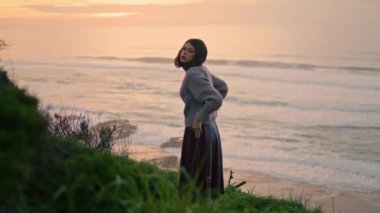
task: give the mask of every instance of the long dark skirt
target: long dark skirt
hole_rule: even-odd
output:
[[[224,192],[223,172],[222,153],[221,142],[219,132],[216,123],[212,122],[211,124],[202,124],[202,133],[199,139],[196,139],[193,129],[190,127],[186,127],[184,133],[181,158],[180,167],[181,165],[180,180],[179,188],[181,193],[191,191],[191,193],[197,192],[201,195],[213,198]]]

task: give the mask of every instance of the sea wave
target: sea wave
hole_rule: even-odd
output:
[[[232,96],[228,97],[227,101],[234,103],[236,103],[242,105],[249,105],[266,106],[274,106],[274,107],[278,106],[285,107],[289,105],[287,102],[284,102],[272,100],[257,100],[253,99],[241,98],[235,96]]]
[[[235,96],[229,96],[225,101],[241,105],[253,105],[261,107],[281,107],[294,109],[306,111],[336,111],[340,112],[359,113],[380,113],[380,108],[373,106],[359,106],[361,107],[345,106],[321,105],[312,105],[297,103],[292,103],[283,101],[269,100],[260,100],[248,98],[242,98]]]
[[[317,125],[313,126],[310,126],[311,128],[327,130],[341,130],[345,129],[352,130],[373,130],[380,131],[380,126],[364,126],[346,125]]]
[[[347,71],[352,72],[361,72],[376,73],[380,74],[380,68],[374,67],[352,66],[329,66],[312,64],[302,63],[294,63],[274,61],[269,61],[247,60],[237,60],[215,59],[209,59],[206,64],[219,65],[231,65],[247,67],[259,67],[270,68],[293,69],[305,70],[324,69],[331,69]],[[145,63],[173,63],[173,59],[169,58],[159,57],[147,57],[133,58],[129,58],[110,56],[101,56],[97,57],[89,56],[80,56],[75,58],[98,60],[102,60],[125,61],[133,61]]]
[[[137,66],[133,66],[129,65],[122,64],[124,65],[106,64],[86,62],[58,61],[47,61],[49,62],[43,61],[9,61],[3,60],[5,61],[2,61],[5,66],[12,64],[12,66],[16,65],[29,66],[43,66],[50,67],[65,68],[69,67],[70,68],[80,68],[85,67],[95,69],[100,69],[102,70],[107,69],[111,69],[115,70],[132,68],[137,69],[141,67]],[[76,74],[79,75],[81,74]]]
[[[207,64],[212,65],[241,66],[239,67],[256,67],[269,68],[286,69],[303,70],[307,71],[319,69],[330,70],[339,70],[354,73],[359,73],[380,74],[380,68],[376,67],[350,66],[330,66],[313,64],[301,63],[294,63],[274,61],[243,60],[211,59],[207,60]],[[173,59],[169,58],[159,57],[152,57],[130,58],[117,57],[113,56],[100,56],[96,57],[90,56],[79,56],[73,58],[78,59],[82,59],[98,61],[124,61],[137,62],[149,64],[169,64],[173,63]],[[13,60],[11,64],[18,64],[34,66],[33,65],[57,66],[74,67],[83,66],[97,68],[107,68],[122,69],[130,67],[123,64],[115,65],[114,63],[112,66],[104,64],[80,63],[70,64],[63,62],[50,62],[32,61],[19,61],[15,62]],[[6,65],[7,60],[1,61]]]

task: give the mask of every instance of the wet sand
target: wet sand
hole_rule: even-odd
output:
[[[365,193],[349,192],[342,190],[330,189],[322,186],[320,187],[308,184],[301,183],[280,179],[257,173],[238,171],[234,171],[234,179],[230,182],[239,182],[244,180],[248,183],[242,186],[242,191],[251,191],[255,194],[267,196],[274,196],[278,198],[301,200],[303,202],[308,206],[313,207],[321,207],[325,213],[380,213],[380,195],[371,194]],[[228,182],[229,170],[227,167],[225,174],[225,178]]]
[[[251,192],[254,194],[266,196],[273,196],[277,198],[291,199],[300,200],[310,207],[321,207],[325,213],[380,213],[380,195],[376,194],[349,192],[342,190],[331,189],[293,181],[285,180],[257,173],[233,170],[233,179],[231,179],[231,184],[236,184],[242,181],[248,182],[240,188],[244,191]],[[135,160],[151,162],[163,168],[174,170],[178,169],[179,160],[177,156],[174,156],[162,149],[144,145],[138,145],[134,144],[129,146],[129,157]],[[225,185],[227,185],[229,180],[231,168],[224,168],[224,175]]]

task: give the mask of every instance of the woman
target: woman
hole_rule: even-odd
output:
[[[182,47],[174,61],[177,68],[182,67],[186,72],[180,91],[180,95],[185,104],[184,114],[185,116],[185,130],[183,140],[181,159],[180,165],[181,167],[180,182],[179,186],[182,193],[191,189],[196,189],[195,191],[204,196],[208,196],[214,198],[224,192],[222,154],[220,137],[215,120],[217,116],[217,110],[221,107],[223,99],[226,97],[228,89],[226,83],[209,72],[207,68],[203,65],[207,56],[207,48],[204,42],[199,39],[189,39]],[[194,194],[194,190],[190,191]]]

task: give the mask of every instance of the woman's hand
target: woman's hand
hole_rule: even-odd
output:
[[[192,128],[194,131],[196,139],[199,139],[202,133],[202,124],[201,120],[197,117],[197,119],[196,117],[193,123]]]

